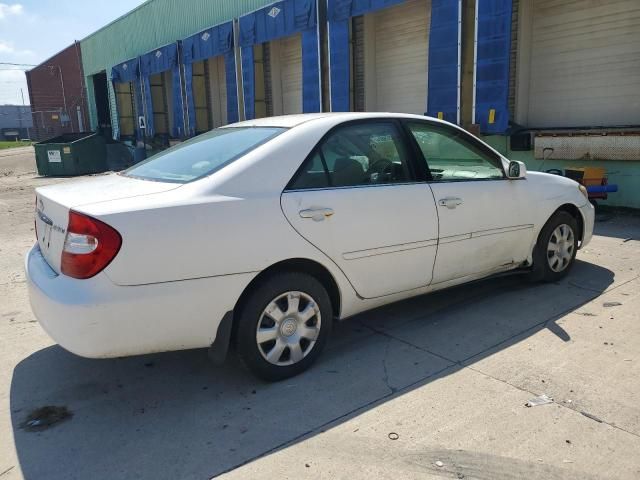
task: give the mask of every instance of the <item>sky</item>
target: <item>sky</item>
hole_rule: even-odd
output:
[[[144,0],[24,0],[20,1],[0,0],[0,63],[38,64],[72,44],[75,40],[79,40],[139,5]],[[24,69],[30,67],[11,67],[0,64],[0,104],[22,104],[20,89],[23,88],[25,104],[29,103]]]

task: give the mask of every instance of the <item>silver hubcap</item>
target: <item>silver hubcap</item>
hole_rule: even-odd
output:
[[[305,293],[297,291],[290,291],[278,296],[269,303],[262,313],[257,325],[256,338],[259,351],[265,360],[272,364],[280,366],[292,365],[300,361],[310,353],[316,343],[321,327],[321,316],[319,308],[311,296]]]
[[[565,224],[561,224],[553,232],[549,240],[547,251],[548,264],[554,272],[560,272],[566,269],[572,260],[575,246],[574,243],[574,234],[572,228]]]

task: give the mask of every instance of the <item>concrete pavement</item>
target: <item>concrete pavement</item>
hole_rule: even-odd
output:
[[[19,147],[8,149],[0,150],[0,176],[15,176],[25,174],[35,174],[36,170],[34,149],[31,145],[27,147]]]

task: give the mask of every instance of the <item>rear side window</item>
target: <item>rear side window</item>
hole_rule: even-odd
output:
[[[342,126],[331,132],[316,148],[313,154],[307,158],[299,171],[287,187],[294,190],[320,188],[361,186],[409,182],[411,178],[407,163],[407,156],[403,140],[394,123],[390,122],[368,122]]]
[[[184,183],[209,175],[220,169],[283,132],[286,128],[268,127],[233,127],[216,129],[196,137],[157,154],[145,161],[125,171],[123,175],[137,178],[167,182]]]

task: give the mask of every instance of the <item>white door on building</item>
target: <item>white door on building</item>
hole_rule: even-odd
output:
[[[618,0],[606,1],[580,0],[565,3],[554,0],[529,0],[530,4],[524,1],[522,8],[530,8],[530,23],[520,22],[520,48],[526,48],[526,39],[530,33],[530,59],[520,53],[522,71],[528,71],[529,94],[522,99],[527,111],[522,112],[523,105],[517,105],[519,121],[535,127],[570,127],[593,126],[640,125],[640,0]]]
[[[270,42],[270,62],[273,114],[278,115],[295,114],[302,113],[303,108],[302,99],[302,51],[301,36],[299,33]]]
[[[226,80],[226,74],[224,56],[220,55],[209,59],[209,64],[210,88],[212,115],[213,128],[219,127],[228,123],[227,118],[227,103]]]
[[[428,50],[431,4],[430,0],[410,0],[396,6],[365,15],[365,103],[367,111],[384,111],[422,114],[426,111],[427,91]]]

